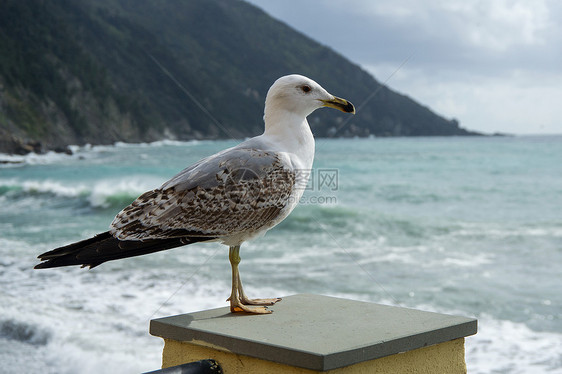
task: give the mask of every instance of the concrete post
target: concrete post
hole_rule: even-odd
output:
[[[342,374],[377,373],[466,373],[464,354],[464,337],[475,334],[477,330],[477,323],[475,319],[323,296],[302,294],[287,297],[273,307],[274,314],[261,315],[231,314],[228,307],[152,320],[149,333],[164,338],[163,367],[168,367],[188,362],[211,358],[220,364],[225,374],[244,373],[283,373],[300,374],[319,373]]]

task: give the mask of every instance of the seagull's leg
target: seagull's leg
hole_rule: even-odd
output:
[[[245,293],[243,289],[242,282],[239,273],[238,274],[238,280],[237,284],[238,288],[238,294],[241,301],[243,303],[247,305],[272,305],[279,301],[281,301],[281,298],[277,298],[257,299],[250,299]]]
[[[238,295],[241,302],[246,305],[262,305],[266,306],[268,305],[272,305],[281,300],[281,298],[256,299],[251,299],[244,293],[242,282],[237,268],[237,277]],[[238,262],[242,261],[241,260],[238,254]],[[239,247],[238,250],[239,252]]]
[[[256,306],[246,305],[241,299],[241,295],[243,295],[243,291],[241,287],[240,278],[238,268],[241,259],[239,255],[240,246],[231,246],[229,249],[229,258],[232,270],[232,287],[231,296],[226,300],[230,302],[230,308],[231,312],[244,312],[256,314],[267,314],[273,312],[262,306]]]

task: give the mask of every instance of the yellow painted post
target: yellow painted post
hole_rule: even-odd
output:
[[[477,323],[475,319],[315,295],[292,295],[272,307],[275,313],[268,315],[230,314],[229,307],[159,319],[151,321],[151,334],[164,338],[163,368],[174,366],[189,362],[212,358],[220,364],[225,374],[250,373],[308,374],[313,373],[346,374],[381,373],[466,373],[464,354],[464,337],[477,333]]]

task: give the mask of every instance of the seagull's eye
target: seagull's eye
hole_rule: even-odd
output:
[[[303,85],[301,88],[304,93],[308,93],[313,89],[308,85]]]

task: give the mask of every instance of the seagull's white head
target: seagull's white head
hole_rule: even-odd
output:
[[[286,112],[305,118],[314,111],[322,107],[331,107],[349,113],[355,113],[355,109],[352,103],[346,100],[334,96],[326,91],[326,90],[313,80],[301,75],[288,75],[277,79],[268,91],[265,104],[265,115],[266,123],[268,117],[275,112]]]

